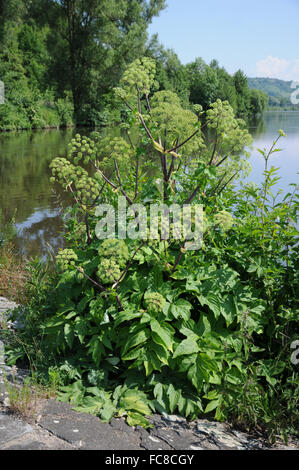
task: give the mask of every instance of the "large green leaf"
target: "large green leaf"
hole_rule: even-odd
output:
[[[181,396],[181,394],[180,390],[176,390],[173,385],[174,384],[170,384],[167,391],[167,395],[169,400],[169,407],[172,414],[175,410],[177,406],[179,400]]]
[[[218,399],[210,401],[207,405],[204,411],[206,413],[213,411],[216,407],[217,408],[220,402],[220,401],[219,397]]]
[[[105,349],[99,336],[97,335],[93,335],[87,346],[89,346],[88,351],[88,353],[92,355],[92,358],[96,365],[98,366],[101,360],[102,354],[105,354]]]
[[[107,400],[104,405],[102,411],[101,409],[100,415],[101,419],[105,422],[109,422],[112,418],[114,415],[116,411],[116,407],[114,405],[111,400]]]
[[[124,345],[122,349],[122,356],[125,355],[128,350],[141,344],[146,342],[147,340],[150,336],[150,331],[146,328],[145,328],[130,336],[129,336]]]
[[[207,305],[214,314],[215,318],[218,319],[221,313],[221,302],[219,296],[210,292],[207,296],[201,295],[197,296],[198,299],[201,305]]]
[[[166,347],[166,348],[172,352],[173,350],[173,340],[168,328],[165,328],[163,322],[159,323],[157,320],[153,319],[150,323],[151,328],[152,332],[152,337],[153,339],[156,343]],[[166,323],[165,326],[167,325]]]
[[[74,326],[74,330],[80,341],[82,345],[83,344],[85,336],[89,333],[89,322],[87,322],[84,318],[78,317],[75,319]]]
[[[73,324],[70,324],[66,323],[64,327],[64,333],[65,339],[69,347],[71,348],[73,343],[74,337],[74,329],[72,325]]]
[[[189,320],[190,316],[190,311],[192,307],[192,305],[187,300],[183,299],[179,298],[181,299],[176,300],[176,302],[172,304],[171,305],[170,309],[173,316],[178,319],[179,318],[186,319],[184,320]]]
[[[73,409],[80,412],[98,415],[102,409],[105,403],[104,399],[102,399],[98,397],[86,396],[80,403],[80,405],[76,407],[72,408]]]
[[[144,393],[137,390],[128,389],[121,397],[119,401],[119,406],[126,410],[130,410],[138,412],[144,415],[151,415],[151,411],[148,405],[148,401]]]
[[[140,426],[147,429],[150,428],[154,427],[153,426],[142,414],[130,411],[129,411],[126,419],[129,426]]]
[[[177,357],[191,354],[196,353],[200,350],[199,349],[197,342],[195,340],[187,338],[180,343],[176,349],[173,355],[173,360]]]

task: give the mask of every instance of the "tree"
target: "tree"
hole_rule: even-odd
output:
[[[146,30],[153,17],[165,6],[165,0],[126,0],[41,0],[35,8],[35,15],[39,13],[42,7],[46,12],[40,21],[49,21],[51,32],[49,40],[52,57],[52,62],[49,73],[51,81],[56,83],[59,94],[68,89],[72,91],[75,113],[79,121],[85,120],[88,109],[99,104],[99,99],[117,83],[125,66],[143,52],[147,37]]]
[[[238,115],[247,115],[249,109],[250,103],[249,90],[248,85],[247,78],[244,73],[240,70],[239,70],[233,75],[234,85],[236,90],[237,96],[237,111]]]
[[[173,49],[165,49],[162,44],[159,43],[157,35],[154,35],[147,46],[146,55],[155,59],[156,63],[156,80],[158,83],[158,90],[170,90],[177,94],[185,104],[189,104],[190,85],[186,67],[181,63],[177,55]]]
[[[209,108],[210,104],[216,100],[218,96],[218,92],[219,82],[216,69],[210,67],[204,62],[202,58],[197,58],[193,63],[187,64],[187,71],[190,81],[190,102],[202,105],[205,110]]]
[[[267,107],[269,99],[268,95],[259,90],[255,89],[250,89],[249,91],[250,103],[250,108],[251,114],[259,114],[263,112]]]

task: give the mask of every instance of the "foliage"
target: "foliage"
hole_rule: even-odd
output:
[[[254,115],[263,112],[267,105],[267,96],[259,90],[261,84],[257,82],[256,90],[249,90],[246,77],[240,70],[232,77],[215,59],[208,65],[200,58],[184,66],[173,49],[166,49],[160,44],[156,35],[148,40],[147,27],[165,6],[165,0],[133,0],[127,1],[105,0],[37,0],[30,2],[23,0],[9,0],[1,2],[0,15],[0,79],[4,82],[6,102],[0,108],[0,130],[8,130],[70,126],[76,123],[95,127],[107,125],[113,120],[121,122],[127,109],[116,104],[113,89],[119,82],[121,76],[131,62],[144,56],[155,61],[156,69],[155,81],[150,91],[169,91],[177,94],[185,109],[197,103],[207,110],[217,99],[228,101],[238,116]],[[271,96],[270,104],[278,98]]]
[[[179,98],[172,92],[159,91],[151,97],[149,88],[154,85],[155,62],[147,58],[132,63],[125,73],[116,92],[127,108],[124,136],[112,141],[109,160],[109,147],[96,132],[89,139],[77,135],[71,145],[67,159],[57,158],[51,164],[54,180],[73,196],[74,204],[69,213],[67,240],[70,247],[58,254],[58,269],[42,291],[39,283],[25,316],[27,325],[21,333],[23,343],[38,341],[43,360],[35,356],[34,361],[49,377],[55,375],[57,383],[62,384],[60,399],[72,402],[77,410],[95,413],[107,422],[114,416],[125,416],[130,425],[150,426],[147,418],[152,411],[181,414],[191,420],[207,412],[218,420],[230,420],[247,429],[261,427],[273,438],[278,432],[294,432],[298,419],[298,378],[290,357],[290,344],[296,334],[296,286],[298,282],[298,240],[295,192],[287,194],[280,203],[272,192],[277,179],[276,170],[267,166],[278,140],[284,136],[282,130],[269,152],[260,150],[265,162],[265,180],[261,188],[247,185],[236,191],[231,183],[247,169],[244,148],[251,140],[242,120],[236,119],[229,103],[216,100],[205,113],[198,106],[195,113],[184,109]],[[170,209],[175,204],[194,207],[200,203],[204,209],[203,239],[200,248],[189,250],[185,240],[173,237],[150,239],[140,232],[139,203],[149,211],[149,205],[163,203]],[[129,208],[129,221],[135,228],[136,236],[101,240],[98,236],[102,214],[97,205],[108,203],[117,210],[119,201],[118,195],[123,196]]]
[[[84,124],[99,123],[99,118],[94,111],[103,112],[102,99],[118,82],[122,72],[128,63],[140,56],[143,51],[147,37],[146,30],[153,17],[157,15],[165,6],[165,0],[133,0],[128,1],[104,0],[69,0],[61,2],[54,0],[40,0],[31,7],[32,18],[41,26],[47,25],[50,29],[49,36],[49,51],[51,59],[48,69],[49,80],[60,97],[66,89],[72,93],[76,121]]]
[[[208,109],[211,104],[218,99],[228,101],[237,115],[240,116],[254,115],[262,112],[267,108],[268,100],[267,95],[258,89],[249,90],[247,78],[240,69],[231,77],[224,68],[219,66],[218,62],[214,59],[208,66],[201,58],[197,58],[194,62],[186,65],[187,75],[190,81],[190,101],[193,103],[198,103],[202,105],[204,109]]]

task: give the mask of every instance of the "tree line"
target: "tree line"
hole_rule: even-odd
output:
[[[0,0],[0,79],[4,82],[6,103],[0,107],[0,130],[42,127],[54,127],[81,124],[93,126],[107,124],[116,107],[112,90],[118,83],[125,68],[138,57],[147,56],[156,59],[157,77],[154,91],[171,90],[178,94],[185,105],[200,104],[205,110],[217,99],[228,100],[237,115],[243,116],[260,113],[267,108],[268,96],[259,90],[249,89],[246,75],[240,69],[232,76],[214,60],[208,65],[200,58],[184,66],[174,51],[163,47],[155,35],[148,41],[147,27],[166,5],[165,0],[35,0],[29,2],[22,0]]]

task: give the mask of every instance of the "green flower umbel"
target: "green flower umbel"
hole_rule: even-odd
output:
[[[164,306],[166,301],[165,299],[160,293],[156,292],[146,292],[144,296],[144,303],[148,312],[150,313],[157,314],[161,312],[162,312]]]
[[[121,274],[121,272],[119,264],[112,258],[113,259],[108,259],[104,258],[104,260],[103,258],[98,266],[98,269],[97,274],[100,280],[103,284],[112,284],[120,278]]]
[[[71,249],[63,249],[65,250],[60,250],[56,257],[56,262],[60,269],[63,270],[67,270],[70,266],[74,266],[78,258],[75,252]]]
[[[124,240],[112,239],[105,239],[102,243],[98,251],[99,256],[103,258],[113,258],[120,268],[124,268],[129,258],[128,248]]]
[[[221,211],[215,215],[214,220],[216,225],[218,225],[222,230],[226,231],[230,229],[232,227],[233,223],[233,219],[232,215],[228,212],[224,210]]]

